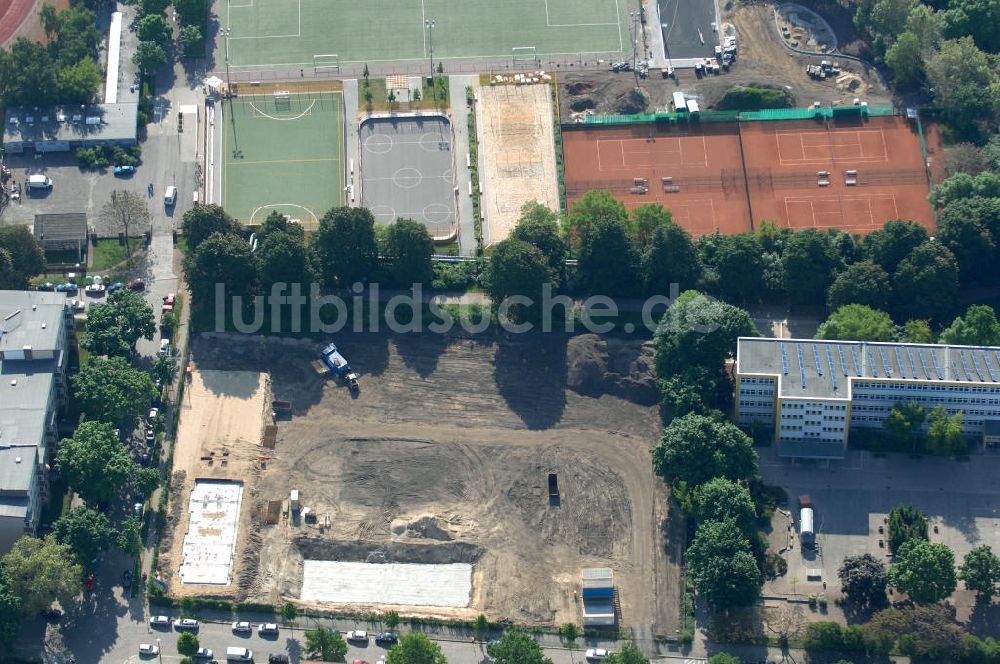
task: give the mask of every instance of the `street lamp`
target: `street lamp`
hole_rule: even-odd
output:
[[[638,11],[634,11],[629,13],[632,20],[632,28],[631,32],[633,49],[633,70],[637,87],[639,83],[637,46],[639,34],[637,24],[640,14]]]
[[[157,637],[156,641],[157,645],[157,652],[160,664],[161,663],[162,664],[162,656],[161,639]]]
[[[220,33],[225,39],[225,57],[224,57],[226,69],[227,95],[231,94],[231,85],[229,61],[229,37],[231,32],[231,28],[228,27],[221,29]]]
[[[436,24],[435,20],[429,20],[431,19],[425,21],[425,26],[428,31],[428,48],[430,63],[430,71],[431,81],[433,82],[434,73],[433,56],[433,29]]]

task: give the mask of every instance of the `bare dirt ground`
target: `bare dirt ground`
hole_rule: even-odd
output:
[[[226,586],[191,584],[182,584],[178,573],[182,560],[183,543],[189,522],[188,504],[194,481],[202,479],[230,480],[244,483],[244,491],[253,486],[260,467],[261,439],[268,393],[268,376],[256,371],[204,370],[199,368],[194,371],[184,393],[174,453],[168,521],[161,544],[157,575],[167,583],[169,591],[173,596],[196,595],[234,595],[239,588],[236,582]],[[241,527],[237,538],[236,557],[238,561],[253,535],[250,520],[250,501],[245,498],[241,508]]]
[[[275,602],[299,596],[304,559],[412,562],[473,562],[473,597],[468,609],[404,607],[406,613],[468,618],[484,611],[490,618],[542,625],[582,621],[575,598],[581,567],[612,567],[619,587],[622,623],[641,637],[672,634],[679,625],[679,571],[676,556],[684,528],[679,519],[668,520],[665,485],[653,475],[649,450],[657,441],[661,427],[651,369],[652,351],[648,341],[549,335],[492,336],[355,334],[339,333],[336,341],[354,368],[362,373],[360,394],[354,397],[336,380],[319,376],[311,365],[320,346],[319,342],[198,338],[193,355],[200,368],[222,366],[269,372],[274,398],[291,401],[293,416],[279,421],[276,445],[247,502],[259,509],[270,501],[287,501],[290,489],[299,489],[302,504],[319,516],[317,525],[301,523],[294,515],[268,527],[254,519],[262,544],[246,549],[240,584],[246,598]],[[549,471],[559,474],[560,501],[550,505],[546,484]],[[386,610],[387,606],[355,607],[351,610]]]
[[[689,95],[700,97],[702,110],[712,110],[730,88],[741,86],[773,87],[787,90],[792,95],[794,107],[804,107],[816,101],[826,104],[839,102],[850,104],[855,96],[874,104],[889,103],[890,95],[875,72],[867,71],[858,63],[844,59],[838,60],[844,72],[856,75],[861,82],[857,90],[839,89],[834,80],[818,81],[809,78],[804,69],[806,64],[817,63],[817,59],[791,53],[782,46],[775,31],[773,5],[767,4],[729,3],[722,8],[723,25],[730,25],[738,40],[738,59],[729,72],[698,78],[693,69],[676,70],[676,80],[664,79],[653,71],[648,79],[640,79],[638,93],[633,73],[626,72],[594,71],[566,72],[559,76],[560,114],[563,121],[572,121],[574,113],[591,107],[596,114],[638,113],[668,110],[673,92],[680,90]],[[831,21],[843,45],[842,28],[837,21]],[[840,47],[851,53],[850,45]],[[828,59],[837,60],[836,55],[827,55]]]

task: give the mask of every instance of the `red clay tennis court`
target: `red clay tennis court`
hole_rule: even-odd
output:
[[[702,126],[674,125],[667,123],[649,123],[624,126],[567,126],[562,129],[567,201],[570,206],[588,191],[597,189],[609,191],[630,209],[643,204],[658,203],[671,210],[674,221],[696,236],[715,232],[733,234],[751,230],[736,123]]]
[[[917,132],[900,116],[740,123],[752,212],[755,222],[766,219],[791,228],[837,228],[852,233],[868,233],[895,219],[913,220],[933,230],[933,213],[929,203],[927,175]]]
[[[933,229],[933,213],[929,203],[927,173],[916,130],[900,116],[687,124],[662,122],[616,126],[567,126],[563,128],[566,195],[570,206],[590,189],[609,190],[630,209],[645,203],[658,203],[671,210],[675,221],[695,236],[718,231],[728,234],[749,231],[765,219],[792,228],[838,228],[849,233],[869,233],[893,219],[908,219]]]

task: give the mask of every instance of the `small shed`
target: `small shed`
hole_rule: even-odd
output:
[[[82,262],[85,253],[88,233],[87,215],[83,213],[52,213],[52,214],[35,214],[33,231],[35,237],[45,252],[76,252],[76,262]]]

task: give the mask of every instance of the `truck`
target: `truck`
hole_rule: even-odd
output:
[[[548,489],[550,498],[558,498],[559,496],[558,482],[556,473],[548,473]]]
[[[800,520],[799,529],[801,542],[804,547],[811,547],[815,545],[814,512],[811,507],[803,507],[800,511]]]
[[[340,376],[349,372],[350,368],[348,362],[344,356],[338,351],[337,347],[333,342],[325,347],[321,353],[322,360],[335,376]]]

